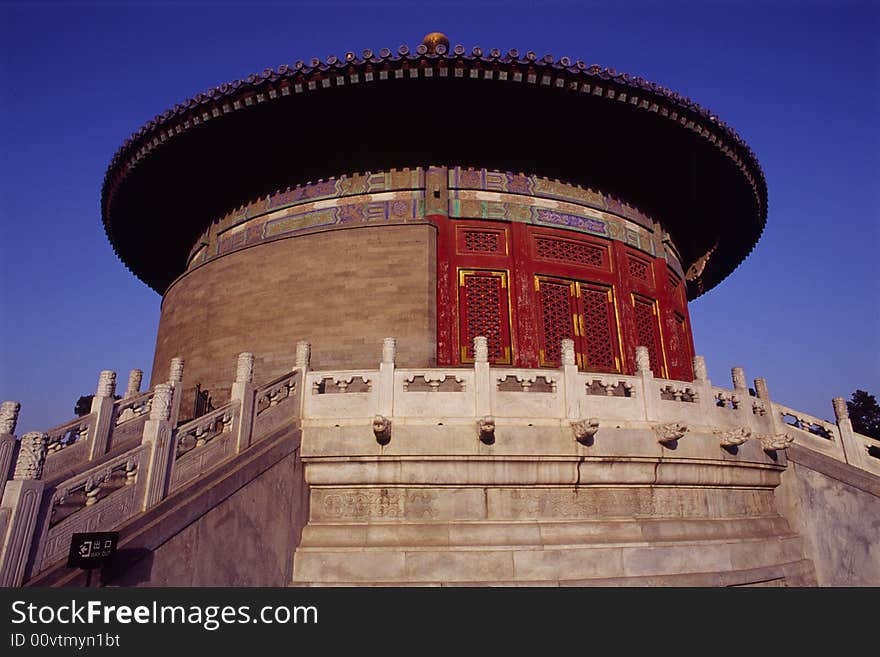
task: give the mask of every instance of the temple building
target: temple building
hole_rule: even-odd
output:
[[[767,185],[756,155],[728,124],[690,99],[638,77],[563,57],[455,46],[435,32],[418,45],[285,65],[202,93],[154,118],[121,146],[106,172],[101,201],[104,228],[115,252],[132,273],[163,297],[149,390],[140,392],[140,371],[132,371],[125,397],[114,401],[115,372],[103,371],[90,414],[44,433],[13,438],[17,405],[6,402],[0,463],[8,472],[0,515],[0,584],[77,584],[81,575],[62,564],[72,532],[119,530],[121,553],[102,578],[115,585],[495,585],[787,585],[880,583],[880,560],[860,514],[878,517],[880,462],[868,449],[879,442],[853,432],[843,400],[835,400],[836,424],[806,415],[771,400],[767,383],[733,367],[731,388],[714,386],[694,345],[687,303],[715,287],[742,264],[759,239],[767,218]]]

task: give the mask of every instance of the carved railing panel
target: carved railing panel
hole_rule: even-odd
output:
[[[461,375],[433,372],[435,373],[411,374],[403,378],[403,392],[465,392],[466,388],[464,379]]]
[[[221,434],[232,432],[234,420],[240,408],[240,402],[234,400],[211,412],[180,426],[175,433],[176,439],[176,447],[175,458],[179,459],[191,451],[202,448]]]
[[[414,369],[396,370],[394,374],[393,407],[395,416],[421,418],[474,417],[475,382],[473,369],[452,370],[448,369],[420,370]]]
[[[764,417],[768,415],[770,408],[770,403],[766,400],[749,397],[749,402],[753,415],[760,417]]]
[[[125,447],[130,447],[140,443],[144,425],[149,418],[153,395],[153,391],[148,391],[133,396],[115,401],[107,447],[108,452]]]
[[[279,377],[257,389],[255,395],[254,422],[252,433],[254,442],[278,429],[286,422],[299,415],[299,404],[302,386],[301,385],[302,373],[299,369]]]
[[[616,377],[598,378],[594,378],[590,382],[588,377],[588,382],[586,388],[586,394],[609,397],[632,397],[634,392],[634,383],[620,379]]]
[[[773,403],[772,407],[781,427],[794,438],[796,444],[824,453],[838,460],[845,461],[844,452],[838,427],[829,422],[795,410],[777,403]]]
[[[113,427],[112,432],[109,438],[108,452],[133,447],[140,443],[142,437],[145,424],[149,418],[149,413],[139,415],[120,425]]]
[[[312,382],[312,392],[319,395],[328,394],[361,393],[369,393],[372,389],[372,379],[366,375],[339,376],[333,375],[320,377]]]
[[[539,374],[499,374],[495,372],[496,390],[503,392],[548,393],[556,393],[559,376],[554,376]]]
[[[108,442],[108,451],[119,448],[124,445],[140,443],[144,425],[149,417],[153,396],[152,390],[126,398],[121,399],[114,402],[113,421]]]
[[[48,430],[48,439],[47,454],[51,456],[73,445],[86,439],[89,431],[94,421],[94,414],[88,414]]]
[[[308,374],[303,393],[306,416],[316,418],[361,418],[375,416],[376,408],[378,371],[339,371]]]
[[[114,426],[117,427],[140,417],[149,416],[153,394],[152,390],[134,396],[118,400],[114,402]]]
[[[47,455],[43,471],[43,480],[51,481],[64,473],[71,471],[79,464],[87,461],[89,452],[88,435],[95,421],[95,414],[88,414],[48,430],[48,438]]]
[[[709,393],[696,382],[691,383],[666,379],[655,378],[647,383],[649,390],[646,395],[650,395],[650,399],[646,401],[649,419],[663,423],[674,423],[681,422],[688,426],[697,426],[709,423],[708,419],[707,410],[710,406],[702,396]]]
[[[733,411],[742,408],[745,403],[752,399],[750,396],[748,399],[743,399],[742,393],[721,388],[712,387],[712,403],[716,408],[729,410]]]
[[[644,418],[644,399],[642,393],[642,378],[611,374],[603,375],[587,372],[577,372],[576,383],[572,389],[566,388],[565,394],[572,397],[577,402],[579,418],[592,417],[610,420],[639,420]]]
[[[796,415],[789,413],[782,413],[782,419],[785,424],[830,441],[835,439],[836,432],[834,428],[830,425],[821,424],[804,419],[802,415]]]
[[[230,431],[216,436],[209,442],[199,448],[190,450],[175,460],[172,469],[169,493],[193,481],[218,465],[235,456],[235,435]]]
[[[491,387],[492,415],[496,417],[536,417],[563,418],[565,413],[564,404],[563,374],[559,371],[520,369],[499,369],[491,369]]]
[[[32,573],[36,573],[66,557],[73,533],[113,530],[141,511],[149,447],[140,446],[61,482],[46,491],[40,528]]]
[[[860,452],[858,465],[862,465],[865,470],[880,476],[880,440],[876,439],[854,432],[853,436]]]
[[[699,394],[696,387],[683,384],[668,384],[660,387],[659,394],[660,399],[664,401],[670,401],[692,403],[699,403]]]
[[[234,429],[240,417],[241,407],[239,400],[235,400],[207,414],[180,426],[174,434],[176,445],[175,457],[170,478],[170,492],[190,482],[235,455],[236,446]]]

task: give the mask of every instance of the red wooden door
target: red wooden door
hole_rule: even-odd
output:
[[[577,365],[582,369],[604,372],[620,372],[619,341],[617,336],[613,289],[610,285],[581,281],[575,281],[544,276],[535,276],[535,285],[539,309],[537,324],[540,348],[539,353],[539,366],[558,367],[561,363],[561,341],[568,338],[574,340]]]

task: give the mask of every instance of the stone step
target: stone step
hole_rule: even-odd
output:
[[[576,546],[585,544],[632,543],[643,542],[776,537],[791,533],[787,523],[780,515],[762,517],[709,519],[646,519],[543,521],[405,522],[368,523],[311,523],[303,530],[302,547],[344,548],[349,547],[393,547],[405,545],[413,549],[428,549],[436,547],[505,546]]]
[[[322,582],[297,582],[295,586],[306,587],[351,586],[402,587],[570,587],[651,587],[668,586],[695,587],[729,587],[752,586],[778,587],[793,586],[816,586],[816,580],[812,562],[807,559],[783,564],[718,573],[692,573],[684,574],[603,578],[544,580],[527,581],[523,580],[458,582],[426,581],[389,582],[370,582],[358,581],[326,583]]]
[[[351,548],[305,547],[305,540],[295,554],[293,584],[396,583],[413,583],[542,582],[550,584],[565,580],[572,581],[712,573],[721,574],[739,570],[768,567],[801,561],[804,557],[801,539],[794,534],[780,536],[670,542],[654,541],[649,544],[603,543],[565,547],[470,547],[451,546],[444,549],[417,548],[413,546]]]

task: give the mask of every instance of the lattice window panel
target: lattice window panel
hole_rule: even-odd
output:
[[[606,268],[606,249],[588,243],[543,237],[535,237],[535,244],[536,256],[541,259]]]
[[[460,240],[462,252],[475,253],[504,253],[504,238],[503,234],[497,231],[469,230],[461,230],[462,234]]]
[[[538,295],[540,300],[541,316],[541,326],[540,335],[542,343],[540,354],[540,364],[557,366],[561,365],[561,340],[566,339],[576,339],[574,324],[577,310],[573,307],[574,295],[574,284],[569,282],[543,279],[538,279]]]
[[[473,339],[478,336],[486,336],[488,344],[489,362],[505,364],[510,362],[510,333],[507,294],[507,280],[505,272],[491,272],[461,271],[459,277],[460,352],[462,362],[470,362],[474,361]]]
[[[584,343],[583,351],[585,358],[584,367],[589,370],[608,371],[618,371],[619,360],[616,358],[613,302],[611,289],[606,286],[591,285],[581,285],[581,297],[583,308],[583,324],[582,328]]]
[[[650,263],[640,258],[628,256],[628,261],[630,277],[637,280],[650,284],[652,281]]]
[[[633,296],[636,334],[636,345],[641,346],[646,346],[648,349],[652,372],[661,377],[665,377],[665,370],[660,339],[659,326],[655,301],[644,298]]]

